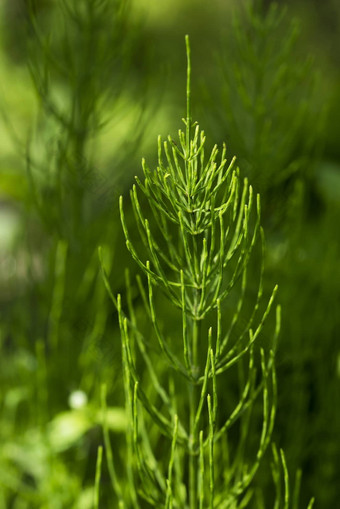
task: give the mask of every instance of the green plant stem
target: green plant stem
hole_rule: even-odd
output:
[[[102,467],[102,463],[103,447],[99,445],[98,449],[97,458],[96,469],[95,480],[94,501],[94,509],[99,509],[99,500],[100,492],[99,494],[100,487],[101,471]]]
[[[190,509],[197,509],[198,503],[198,488],[199,456],[196,451],[199,439],[199,431],[195,423],[198,402],[199,400],[199,387],[195,382],[191,382],[189,388],[190,425],[190,430],[191,448],[189,458],[189,503]],[[191,54],[190,49],[189,36],[186,35],[185,40],[186,44],[187,62],[187,78],[186,101],[186,156],[189,160],[190,154],[191,116]],[[192,322],[191,366],[191,375],[195,378],[197,375],[197,348],[200,331],[200,323],[195,317]],[[200,300],[196,290],[195,299],[195,313],[197,313]],[[195,248],[194,253],[195,261],[194,266],[197,274],[197,256]],[[190,175],[190,168],[188,166],[188,175]],[[197,248],[195,241],[193,246]],[[189,177],[189,188],[190,186],[190,176]]]
[[[197,321],[194,322],[193,334],[192,353],[192,365],[191,369],[193,377],[197,379],[197,373],[198,369],[197,364],[197,346],[198,340],[197,342],[198,335],[198,331],[199,327],[198,326]]]
[[[191,448],[189,460],[189,491],[190,509],[196,509],[198,504],[198,488],[199,456],[197,453],[199,438],[199,429],[195,424],[195,420],[199,398],[200,386],[191,381],[189,389],[190,421],[190,428]],[[197,375],[197,347],[200,334],[200,321],[196,319],[193,319],[192,328],[192,349],[191,370],[194,377]],[[199,302],[198,295],[198,291],[197,294],[196,303]]]
[[[197,506],[197,458],[195,454],[195,436],[196,432],[194,430],[195,413],[197,397],[196,399],[196,386],[191,382],[189,389],[189,395],[190,417],[190,435],[191,445],[189,459],[189,503],[190,509],[195,509]]]
[[[187,153],[187,157],[189,157],[190,143],[191,118],[191,57],[190,59],[191,54],[190,49],[189,37],[187,34],[185,37],[187,57],[187,77],[186,100],[186,133]]]

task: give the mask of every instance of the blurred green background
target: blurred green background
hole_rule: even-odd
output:
[[[247,14],[246,2],[233,0],[147,0],[121,1],[3,0],[0,7],[1,24],[0,71],[0,412],[0,508],[92,508],[96,452],[101,438],[100,383],[108,385],[109,424],[114,448],[121,441],[125,425],[122,396],[118,320],[100,279],[97,246],[104,246],[105,261],[115,292],[124,291],[124,268],[129,264],[117,212],[117,196],[127,193],[145,157],[150,167],[156,163],[156,135],[176,134],[185,107],[185,33],[190,34],[192,53],[193,114],[212,143],[227,143],[229,158],[236,154],[242,172],[261,194],[262,220],[266,237],[266,283],[268,290],[277,282],[284,315],[277,358],[279,397],[275,441],[284,448],[291,473],[302,467],[301,508],[312,495],[316,496],[315,508],[334,509],[339,505],[340,425],[340,229],[340,3],[336,0],[289,0],[278,3],[255,1],[252,15]],[[112,507],[108,472],[103,471],[102,507]],[[239,24],[232,22],[235,10]],[[116,453],[124,460],[124,450]]]

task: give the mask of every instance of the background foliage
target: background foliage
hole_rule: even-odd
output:
[[[317,508],[335,508],[339,497],[340,429],[339,390],[340,379],[339,316],[339,282],[340,146],[338,141],[340,101],[339,42],[340,8],[337,1],[322,2],[302,0],[281,2],[278,9],[269,1],[253,2],[253,10],[246,9],[246,2],[189,0],[185,2],[116,1],[10,0],[1,3],[0,239],[0,347],[0,423],[0,508],[92,507],[98,444],[102,444],[100,386],[107,384],[107,427],[118,462],[124,463],[124,449],[120,446],[126,427],[122,382],[120,340],[117,314],[111,306],[99,273],[97,246],[102,245],[105,264],[114,293],[124,292],[124,269],[129,263],[118,216],[118,195],[128,193],[134,175],[141,172],[140,158],[146,157],[151,168],[156,161],[155,140],[158,134],[175,133],[184,111],[185,55],[183,44],[185,32],[191,36],[193,77],[193,110],[214,143],[228,144],[228,153],[236,155],[242,171],[262,198],[262,221],[266,237],[266,293],[279,283],[279,300],[282,306],[282,328],[277,352],[278,406],[274,439],[285,451],[290,472],[302,468],[301,508],[315,494]],[[112,507],[110,477],[104,461],[100,488],[100,507]],[[126,220],[131,225],[132,210],[127,209]],[[136,307],[141,306],[137,295],[132,294]],[[238,22],[232,22],[234,9],[238,12]]]

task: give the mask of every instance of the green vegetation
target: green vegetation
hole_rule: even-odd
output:
[[[335,508],[339,497],[337,464],[340,453],[340,414],[336,400],[340,384],[337,304],[339,300],[339,244],[340,155],[335,138],[338,105],[336,55],[326,60],[322,40],[327,36],[327,7],[316,20],[311,9],[300,24],[290,19],[301,11],[302,1],[286,8],[259,0],[207,4],[201,0],[153,4],[120,0],[17,0],[1,5],[1,61],[0,254],[0,423],[0,508],[234,508],[309,508]],[[182,111],[185,70],[184,34],[190,33],[192,65],[187,37],[187,108],[183,130],[174,135]],[[207,136],[192,119],[199,116]],[[144,154],[142,171],[131,186]],[[305,57],[307,45],[316,63]],[[333,22],[340,13],[334,4]],[[154,143],[158,134],[158,159]]]

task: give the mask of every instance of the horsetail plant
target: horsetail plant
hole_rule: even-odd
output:
[[[246,0],[234,14],[229,32],[231,38],[223,44],[217,64],[221,74],[217,81],[219,88],[214,94],[220,99],[215,102],[213,124],[227,133],[230,144],[237,153],[242,165],[242,173],[251,178],[254,186],[261,194],[262,207],[265,213],[265,220],[277,228],[283,223],[282,219],[286,213],[292,231],[297,225],[296,216],[302,212],[303,186],[311,185],[312,169],[318,159],[320,147],[317,142],[324,125],[325,106],[317,106],[318,77],[310,58],[297,58],[297,48],[300,30],[298,20],[293,19],[288,22],[286,8],[277,2]],[[292,204],[287,207],[287,194]]]
[[[249,305],[248,273],[251,267],[251,256],[256,246],[263,247],[263,235],[260,225],[260,201],[246,179],[241,181],[234,157],[228,164],[225,145],[219,158],[216,145],[207,157],[205,134],[191,118],[190,84],[191,71],[189,39],[186,35],[187,67],[187,107],[184,131],[179,130],[177,143],[170,137],[164,142],[158,138],[158,165],[155,171],[150,170],[143,159],[144,180],[137,179],[131,191],[131,201],[140,240],[133,241],[124,211],[123,197],[120,198],[120,215],[128,249],[141,271],[134,284],[126,273],[127,302],[126,309],[121,296],[114,297],[102,263],[105,284],[118,311],[122,342],[122,353],[126,403],[129,425],[127,435],[127,479],[120,483],[115,472],[113,484],[120,508],[158,507],[188,509],[262,507],[255,482],[255,477],[271,439],[276,409],[276,383],[274,365],[275,346],[280,327],[280,307],[276,306],[276,318],[269,347],[259,346],[260,336],[274,305],[276,286],[263,306],[262,263],[254,304]],[[277,490],[275,508],[288,507],[288,489],[281,490],[279,462],[284,472],[284,486],[288,484],[284,456],[276,453],[274,482]],[[230,396],[230,408],[221,407],[221,395],[227,391]],[[112,461],[110,448],[107,457]]]

